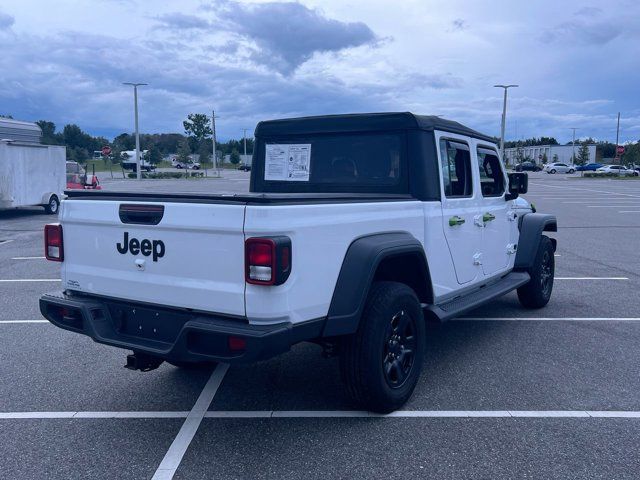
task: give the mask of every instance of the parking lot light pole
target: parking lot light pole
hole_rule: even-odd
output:
[[[500,151],[502,160],[504,163],[504,144],[505,134],[506,118],[507,96],[507,89],[514,87],[518,87],[519,85],[512,84],[508,85],[494,85],[495,88],[503,88],[504,90],[503,111],[502,115],[501,130],[501,134]]]
[[[141,180],[140,150],[139,134],[138,119],[138,112],[137,89],[138,86],[142,86],[149,85],[146,83],[137,83],[125,82],[122,84],[126,85],[133,86],[134,90],[134,105],[135,127],[135,134],[136,156],[136,176],[137,180]]]
[[[572,141],[572,158],[571,163],[574,164],[575,164],[575,133],[577,129],[576,127],[570,127],[570,130],[571,128],[573,132]]]

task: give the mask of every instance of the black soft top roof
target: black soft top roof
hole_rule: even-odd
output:
[[[346,114],[291,118],[258,122],[255,132],[255,136],[281,136],[293,134],[306,134],[344,132],[351,132],[417,129],[427,131],[439,130],[473,137],[495,143],[495,138],[478,132],[454,121],[444,119],[437,116],[416,115],[409,112],[391,112],[387,113]]]

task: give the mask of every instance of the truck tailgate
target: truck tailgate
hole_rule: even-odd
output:
[[[245,204],[174,202],[149,202],[116,200],[71,199],[64,202],[61,213],[64,241],[64,260],[62,272],[63,288],[71,290],[123,299],[225,314],[244,316],[244,243],[243,230]],[[135,213],[150,211],[146,216]]]

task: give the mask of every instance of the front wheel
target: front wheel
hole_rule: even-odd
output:
[[[568,173],[571,174],[572,174],[576,171],[573,169],[569,169]]]
[[[52,195],[49,200],[49,201],[44,207],[46,213],[49,214],[57,214],[59,209],[60,203],[58,198],[56,195]]]
[[[543,235],[540,241],[533,266],[528,270],[531,278],[528,283],[517,289],[518,298],[521,304],[527,308],[542,308],[549,302],[553,287],[555,267],[553,244],[549,238]]]
[[[381,413],[387,413],[402,407],[410,397],[418,381],[422,367],[426,340],[424,318],[419,301],[414,291],[405,284],[394,282],[377,282],[372,285],[357,332],[344,340],[341,351],[340,362],[341,373],[349,396],[355,404],[364,409]]]
[[[555,171],[557,170],[553,169],[549,171],[550,174],[554,174],[557,172]]]

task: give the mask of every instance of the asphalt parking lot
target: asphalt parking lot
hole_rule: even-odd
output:
[[[218,366],[215,370],[185,371],[166,364],[146,374],[123,369],[126,352],[97,344],[84,337],[57,328],[42,320],[38,310],[38,295],[58,288],[58,266],[42,259],[42,225],[54,220],[39,208],[0,211],[0,478],[172,478],[266,479],[301,478],[638,478],[640,467],[640,254],[640,181],[593,180],[537,173],[530,175],[530,193],[525,196],[541,211],[557,214],[559,226],[555,289],[549,306],[537,311],[522,310],[514,293],[446,324],[430,327],[423,376],[411,400],[402,411],[380,417],[352,410],[341,387],[336,359],[322,359],[319,347],[304,344],[279,357],[249,366]],[[103,179],[104,189],[247,192],[249,173],[232,171],[222,179],[137,181]]]

